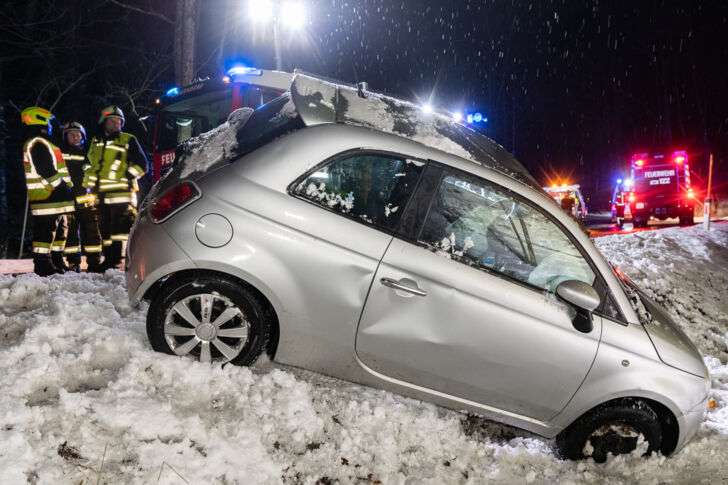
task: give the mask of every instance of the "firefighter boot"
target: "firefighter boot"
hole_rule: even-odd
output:
[[[39,255],[33,258],[34,268],[34,272],[39,276],[49,276],[55,274],[62,274],[62,270],[59,269],[53,265],[51,259],[46,255],[41,256]]]
[[[81,253],[71,253],[66,258],[68,262],[68,270],[73,272],[80,273],[81,269]]]
[[[100,254],[97,253],[87,254],[86,258],[87,268],[87,272],[92,273],[103,273],[105,270],[105,268]]]
[[[119,269],[122,262],[122,245],[121,241],[113,241],[111,245],[104,248],[105,249],[104,254],[105,260],[104,267],[107,269]]]
[[[62,274],[70,270],[69,266],[66,263],[63,257],[63,253],[59,251],[52,251],[51,255],[51,259],[52,265],[56,267],[59,271],[58,272]]]

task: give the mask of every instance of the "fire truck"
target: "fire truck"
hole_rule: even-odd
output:
[[[244,66],[234,66],[228,70],[224,77],[203,79],[185,87],[173,87],[167,90],[165,94],[156,100],[155,105],[151,146],[153,165],[153,172],[155,181],[165,174],[174,164],[176,147],[190,138],[210,130],[225,122],[232,111],[242,107],[256,108],[279,96],[290,87],[292,74],[283,72],[265,70]]]
[[[580,185],[576,184],[568,185],[567,184],[547,186],[542,188],[568,213],[580,220],[585,220],[587,215],[587,208],[584,199],[580,190]]]
[[[680,225],[690,225],[694,223],[694,204],[696,196],[691,186],[688,154],[687,150],[673,150],[675,151],[650,153],[646,152],[632,154],[630,161],[630,179],[626,180],[622,194],[625,211],[631,214],[634,227],[645,227],[651,217],[663,220],[669,218],[679,218]]]

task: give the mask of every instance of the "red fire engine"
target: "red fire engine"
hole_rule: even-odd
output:
[[[212,129],[225,122],[232,111],[242,107],[256,108],[277,97],[290,88],[291,74],[278,71],[268,71],[242,66],[235,66],[228,70],[226,75],[218,79],[208,78],[183,87],[173,87],[157,100],[154,118],[154,127],[151,145],[153,164],[154,181],[158,180],[173,165],[176,147],[188,139]]]
[[[669,218],[679,218],[681,225],[694,224],[694,204],[696,196],[691,186],[688,153],[684,150],[676,150],[666,153],[637,153],[632,156],[630,162],[631,177],[623,193],[626,198],[624,202],[625,207],[629,206],[634,227],[645,227],[651,217],[663,220]]]

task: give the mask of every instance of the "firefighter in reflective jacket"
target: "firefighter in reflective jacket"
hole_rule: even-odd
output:
[[[102,131],[100,136],[92,138],[87,156],[89,166],[84,179],[84,187],[98,190],[100,207],[101,233],[103,241],[106,268],[118,267],[122,261],[125,244],[136,214],[136,198],[138,190],[138,179],[144,175],[147,164],[146,157],[137,140],[133,135],[121,131],[125,120],[122,110],[116,106],[110,106],[102,109],[99,121]]]
[[[74,198],[71,189],[72,184],[60,149],[50,142],[53,116],[48,110],[40,107],[28,107],[21,112],[21,119],[29,135],[23,147],[23,163],[32,218],[32,228],[33,236],[32,247],[35,273],[41,276],[63,273],[63,269],[55,266],[51,259],[51,250],[54,246],[56,231],[64,216],[72,221],[74,214]],[[61,243],[66,239],[62,236]]]
[[[64,160],[72,181],[75,200],[76,212],[75,223],[70,224],[64,253],[68,261],[69,266],[72,271],[79,272],[81,263],[81,250],[86,256],[87,268],[89,272],[99,272],[103,269],[101,265],[102,242],[100,233],[98,211],[96,207],[97,197],[93,190],[84,188],[83,183],[85,172],[88,167],[86,156],[87,152],[86,145],[87,138],[85,128],[78,122],[73,121],[65,123],[62,127],[63,135],[63,142],[61,146]]]

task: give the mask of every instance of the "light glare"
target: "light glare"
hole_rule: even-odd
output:
[[[293,30],[302,28],[306,22],[306,12],[303,3],[295,1],[289,1],[281,4],[280,11],[280,19],[284,26]]]
[[[271,0],[249,0],[248,7],[248,13],[249,17],[253,22],[260,23],[266,23],[272,19],[274,14],[273,3]]]

